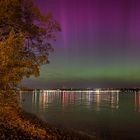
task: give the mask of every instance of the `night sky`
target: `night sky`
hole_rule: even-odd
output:
[[[46,11],[50,11],[58,22],[61,24],[62,32],[56,34],[57,40],[54,42],[52,44],[55,50],[54,52],[50,54],[50,64],[46,66],[41,67],[41,73],[40,77],[36,78],[31,78],[27,80],[24,80],[24,83],[29,86],[35,88],[59,88],[63,87],[67,88],[71,87],[74,88],[85,87],[89,88],[96,87],[140,87],[140,0],[34,0],[35,4],[39,7],[43,14]]]

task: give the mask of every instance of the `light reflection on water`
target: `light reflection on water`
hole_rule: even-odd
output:
[[[119,107],[119,93],[117,92],[102,92],[104,93],[96,92],[80,92],[76,93],[73,91],[51,92],[43,90],[39,91],[34,91],[30,93],[28,92],[20,92],[20,101],[22,106],[24,104],[22,98],[26,99],[25,102],[25,103],[27,102],[26,95],[29,94],[30,94],[31,101],[32,105],[30,107],[32,106],[32,108],[39,108],[40,111],[44,111],[48,109],[49,109],[50,106],[57,105],[54,109],[58,107],[62,110],[66,107],[69,106],[73,107],[78,105],[81,107],[87,108],[92,110],[101,111],[99,110],[103,107],[102,106],[110,108],[118,109]]]
[[[82,92],[84,91],[79,92],[71,91],[52,91],[40,90],[42,91],[24,92],[20,92],[20,104],[25,110],[29,112],[34,113],[39,117],[57,126],[67,128],[71,128],[77,130],[86,132],[92,134],[94,133],[94,131],[107,134],[107,140],[109,136],[113,137],[114,135],[118,135],[124,133],[124,138],[130,134],[134,134],[128,137],[136,138],[134,137],[139,138],[140,128],[140,92],[136,93],[137,92],[131,93],[122,93],[109,91],[105,92],[98,91],[96,92],[90,91]]]

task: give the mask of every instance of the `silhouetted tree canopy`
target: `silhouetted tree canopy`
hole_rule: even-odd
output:
[[[0,87],[6,89],[6,88],[10,88],[16,86],[19,81],[21,81],[24,76],[29,77],[32,75],[37,76],[39,75],[39,67],[40,65],[49,63],[48,58],[49,52],[53,50],[51,44],[50,45],[50,40],[55,40],[55,33],[56,31],[60,31],[60,27],[58,23],[54,20],[51,14],[47,13],[42,15],[38,8],[33,4],[32,0],[0,0]]]

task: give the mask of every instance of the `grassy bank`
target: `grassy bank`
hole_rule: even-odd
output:
[[[34,115],[24,112],[23,110],[19,108],[14,95],[12,96],[9,94],[3,93],[4,92],[0,93],[0,139],[3,140],[9,140],[28,139],[32,139],[59,140],[82,140],[95,139],[95,137],[80,133],[74,132],[56,128],[46,123],[39,119]]]

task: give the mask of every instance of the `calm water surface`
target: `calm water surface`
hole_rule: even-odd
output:
[[[90,91],[82,92],[69,91],[50,92],[43,90],[39,91],[27,92],[20,92],[20,104],[25,111],[35,114],[42,119],[56,126],[70,129],[86,133],[93,135],[96,131],[97,139],[108,139],[106,140],[115,139],[136,139],[140,139],[140,92],[126,93],[122,93],[109,91],[105,92],[99,91],[94,92]]]

